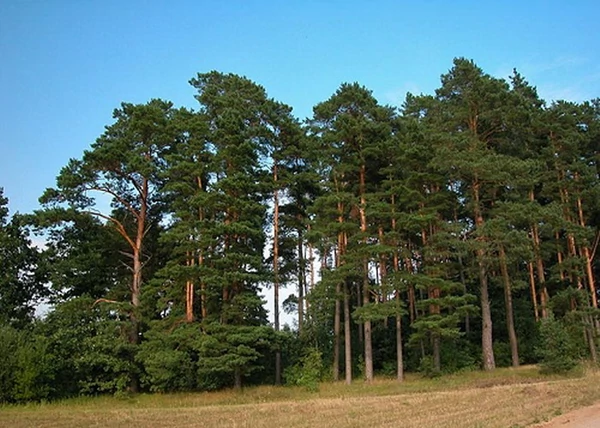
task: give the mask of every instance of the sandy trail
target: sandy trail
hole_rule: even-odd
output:
[[[536,427],[543,428],[600,428],[600,403],[595,404],[595,405],[578,409],[560,416],[546,423],[540,425],[536,425]]]

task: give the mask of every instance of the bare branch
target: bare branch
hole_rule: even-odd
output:
[[[134,270],[131,266],[126,263],[121,261],[120,263],[128,270],[132,272],[134,272]]]
[[[98,299],[93,303],[92,307],[96,306],[96,304],[101,303],[108,303],[119,304],[124,303],[118,301],[101,298],[99,299]]]
[[[127,241],[131,248],[135,250],[136,246],[134,241],[129,237],[123,224],[116,219],[112,217],[106,215],[94,210],[90,210],[88,211],[84,211],[84,213],[94,215],[104,219],[111,222],[116,225],[118,231],[121,236]]]
[[[592,261],[595,257],[596,252],[599,244],[600,242],[600,230],[598,231],[597,232],[594,240],[593,249],[591,255],[591,259]]]
[[[133,253],[131,253],[124,251],[119,251],[119,253],[123,255],[132,259],[134,259],[134,257]]]
[[[105,186],[91,186],[86,189],[88,190],[101,192],[110,194],[112,196],[124,206],[135,218],[139,220],[139,213],[129,202],[124,199],[114,191]]]

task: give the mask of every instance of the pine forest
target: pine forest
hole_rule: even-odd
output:
[[[196,75],[189,82],[197,103],[191,110],[157,98],[142,104],[123,103],[114,110],[112,122],[79,158],[69,159],[41,197],[38,211],[9,216],[10,203],[0,190],[0,400],[6,403],[60,399],[73,396],[141,392],[205,391],[261,384],[310,386],[322,381],[369,382],[380,376],[404,380],[405,372],[434,377],[462,370],[493,370],[497,367],[537,364],[548,373],[567,371],[585,360],[596,363],[600,332],[596,278],[600,271],[597,249],[600,238],[600,98],[581,103],[541,100],[534,86],[515,69],[508,79],[492,77],[467,58],[456,58],[433,94],[407,94],[402,106],[383,105],[360,83],[343,83],[305,119],[295,117],[291,106],[269,97],[266,89],[245,77],[213,71]],[[44,239],[44,246],[32,246],[32,238]]]

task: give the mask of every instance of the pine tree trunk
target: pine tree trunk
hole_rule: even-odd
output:
[[[341,344],[341,303],[340,301],[341,287],[338,282],[336,285],[335,309],[334,320],[334,337],[333,360],[333,365],[332,369],[333,375],[333,380],[338,382],[339,378],[340,348]]]
[[[194,314],[193,310],[194,300],[194,282],[188,279],[186,282],[186,322],[190,323],[194,321]],[[195,260],[192,254],[188,251],[186,254],[186,264],[189,268],[193,268],[195,264]]]
[[[591,297],[592,307],[598,308],[598,304],[596,291],[595,280],[590,252],[587,245],[583,245],[581,249],[581,253],[585,261],[585,269],[588,285],[590,292]],[[578,195],[577,200],[577,207],[578,213],[579,223],[582,228],[586,227],[583,211],[582,202],[580,197]],[[578,181],[578,175],[576,172],[575,177]]]
[[[381,291],[381,300],[384,304],[387,300],[387,288],[384,283],[385,283],[387,274],[387,258],[385,253],[380,253],[378,269],[379,275],[379,288]],[[379,240],[380,245],[385,245],[384,235],[382,226],[379,226],[378,230]],[[386,316],[383,321],[384,328],[388,328],[388,319]]]
[[[396,320],[396,343],[397,365],[397,379],[400,383],[404,381],[403,347],[402,340],[402,324],[401,301],[401,294],[397,287],[395,293],[395,297],[397,305]],[[397,273],[401,267],[399,265],[398,244],[396,241],[395,245],[395,249],[393,253],[393,270]],[[391,223],[392,231],[396,232],[395,203],[395,198],[393,194],[391,198],[392,212],[392,216]]]
[[[339,380],[339,372],[341,337],[341,304],[340,299],[341,289],[341,285],[338,281],[336,284],[335,306],[334,321],[334,337],[333,360],[333,377],[334,381]],[[340,269],[342,261],[340,252],[343,251],[343,235],[340,231],[338,235],[338,249],[335,253],[335,260],[336,268]]]
[[[511,283],[508,272],[505,250],[502,246],[500,246],[499,253],[499,259],[501,274],[503,279],[505,300],[506,322],[509,338],[511,352],[512,364],[513,367],[518,367],[519,363],[518,342],[514,324]]]
[[[411,283],[408,288],[409,311],[410,319],[410,324],[414,323],[417,317],[416,304],[416,297],[414,287]]]
[[[274,163],[273,168],[273,176],[275,187],[273,197],[274,210],[273,215],[273,269],[274,281],[273,285],[274,295],[274,328],[276,332],[280,332],[280,314],[279,291],[280,284],[279,283],[279,203],[278,178],[277,163]],[[275,353],[275,385],[281,385],[281,352],[278,348]]]
[[[200,281],[200,294],[201,314],[202,320],[206,320],[208,315],[208,309],[206,283],[202,278]],[[203,252],[201,249],[198,258],[198,266],[201,268],[204,264],[204,257]]]
[[[200,309],[202,321],[206,319],[208,314],[207,301],[207,294],[206,285],[205,281],[201,277],[200,281]],[[197,263],[200,270],[204,265],[204,254],[202,249],[199,250]],[[197,175],[196,180],[196,184],[200,192],[204,192],[203,182],[201,177]],[[205,219],[204,208],[199,206],[198,211],[198,219],[201,223]]]
[[[467,288],[464,269],[463,260],[461,255],[458,256],[459,270],[460,280],[463,287],[463,292],[466,296],[467,292]],[[465,315],[464,323],[465,321],[465,331],[468,335],[470,332],[470,316],[467,312]]]
[[[371,320],[367,318],[364,322],[364,344],[365,380],[370,383],[373,379],[373,360],[371,327]],[[360,166],[359,182],[360,204],[359,203],[360,225],[360,231],[366,236],[367,229],[366,210],[366,167],[364,163]],[[364,255],[363,262],[363,269],[362,300],[363,306],[369,305],[370,300],[370,293],[369,278],[368,259]],[[365,237],[363,242],[363,246],[367,247],[367,238]]]
[[[585,269],[587,278],[588,286],[590,290],[591,299],[592,307],[598,308],[597,291],[596,293],[595,279],[593,270],[592,261],[589,249],[587,246],[583,246],[581,251],[585,262]]]
[[[465,270],[462,256],[460,252],[459,252],[457,257],[458,261],[459,273],[460,281],[463,287],[463,292],[466,296],[467,292],[467,288],[465,276]],[[466,312],[464,321],[465,325],[465,329],[466,335],[470,333],[470,314]],[[458,218],[457,211],[455,208],[454,213],[454,220],[458,225]]]
[[[314,264],[313,245],[310,243],[307,244],[308,248],[308,260],[310,264],[309,271],[310,269],[310,282],[309,284],[306,280],[305,282],[305,294],[307,294],[310,290],[314,288],[315,282],[315,268]],[[310,231],[310,227],[309,225],[309,229]],[[309,286],[310,283],[310,288]]]
[[[190,323],[194,321],[193,310],[194,286],[193,282],[188,280],[186,283],[186,322]]]
[[[234,389],[239,390],[242,388],[242,374],[240,369],[239,368],[235,368],[234,371]]]
[[[541,241],[539,235],[538,226],[535,222],[531,226],[531,234],[533,241],[533,245],[536,268],[538,280],[540,288],[540,296],[541,312],[542,318],[547,318],[548,314],[547,305],[549,299],[546,284],[544,265],[543,259],[541,253]],[[539,318],[539,310],[537,307],[537,294],[535,284],[533,280],[533,269],[531,269],[530,276],[530,281],[533,295],[532,295],[536,319],[537,321]],[[535,197],[533,190],[530,190],[529,195],[529,200],[534,203]]]
[[[304,321],[304,308],[305,298],[304,293],[305,273],[303,251],[303,238],[300,229],[298,229],[298,240],[297,244],[298,260],[298,328],[299,334],[302,334]]]
[[[362,305],[362,288],[360,283],[356,283],[356,308],[360,308]],[[359,325],[358,332],[358,340],[359,346],[363,347],[363,351],[364,349],[364,325]]]
[[[569,207],[570,203],[570,199],[568,190],[563,187],[559,189],[561,198],[561,201],[563,205],[563,212],[564,218],[566,222],[573,223],[573,221]],[[572,258],[576,258],[577,254],[575,238],[571,232],[567,232],[567,245],[568,255]],[[576,283],[579,290],[583,288],[583,284],[580,275],[572,270],[569,273],[572,284]],[[559,171],[559,179],[563,180],[565,175],[563,171]]]
[[[396,315],[396,342],[397,364],[397,379],[399,382],[403,382],[404,378],[403,349],[402,338],[402,315],[398,312]],[[398,306],[400,299],[400,293],[396,293],[396,298],[398,301]]]
[[[139,310],[142,280],[142,274],[143,264],[141,259],[142,253],[143,239],[146,233],[147,200],[149,191],[147,179],[143,179],[140,195],[141,203],[137,222],[135,243],[132,249],[133,263],[133,274],[131,292],[132,311],[130,316],[131,324],[131,330],[129,338],[130,342],[135,345],[139,344],[139,328],[140,330],[138,315]],[[130,386],[130,391],[134,393],[138,392],[139,388],[139,382],[136,374],[132,374]]]
[[[563,266],[563,261],[564,257],[560,247],[560,239],[558,231],[556,232],[555,233],[555,238],[557,250],[557,263],[559,267],[559,277],[562,283],[563,282],[564,282],[566,277],[565,272]]]
[[[370,319],[366,319],[364,322],[364,336],[365,380],[370,383],[373,379],[373,362],[372,339],[372,328]],[[368,305],[370,300],[367,274],[365,273],[363,277],[363,305]],[[364,270],[369,269],[366,259],[364,262]]]
[[[495,369],[495,362],[493,350],[492,331],[492,325],[490,305],[488,291],[488,282],[486,269],[482,261],[479,261],[480,291],[480,299],[482,318],[482,346],[483,368],[486,371]],[[483,258],[483,250],[479,250],[478,253],[479,258]]]
[[[441,365],[440,344],[440,337],[434,334],[432,338],[433,357],[433,361],[434,369],[436,373],[440,373],[441,371]]]
[[[413,284],[409,284],[408,289],[409,314],[410,320],[410,324],[414,323],[417,317],[416,302],[416,298],[414,286]],[[411,258],[407,257],[405,260],[406,269],[409,274],[413,274],[413,267]]]
[[[347,385],[351,384],[352,380],[352,357],[351,334],[350,302],[350,292],[349,288],[346,283],[344,286],[344,340],[345,362],[345,381]]]
[[[489,297],[488,286],[487,268],[485,259],[486,253],[484,249],[478,248],[476,251],[478,268],[480,283],[480,298],[482,321],[482,349],[483,369],[487,371],[495,369],[495,362],[493,349],[492,326],[492,322]],[[472,185],[473,198],[474,202],[474,212],[475,224],[477,228],[481,228],[484,222],[480,207],[479,184],[476,178]]]
[[[539,321],[539,311],[537,299],[537,294],[534,275],[534,270],[532,262],[528,262],[528,271],[529,275],[530,289],[532,301],[534,312],[535,322]]]

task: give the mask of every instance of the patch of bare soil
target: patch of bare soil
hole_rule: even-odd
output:
[[[595,405],[575,410],[560,416],[545,423],[540,425],[536,425],[535,427],[544,428],[596,428],[600,427],[600,403],[595,404]]]

